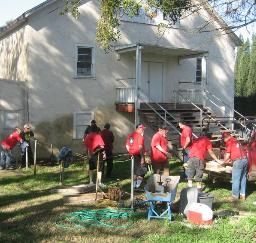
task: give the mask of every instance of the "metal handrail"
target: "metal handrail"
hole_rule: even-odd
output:
[[[233,108],[232,108],[226,103],[218,97],[212,93],[212,92],[208,90],[204,90],[204,93],[208,93],[209,94],[224,105],[226,106],[232,111],[239,116],[241,117],[238,119],[237,120],[234,116],[234,120],[238,121],[240,125],[246,129],[249,129],[247,130],[251,131],[248,127],[240,122],[240,120],[241,118],[246,120],[249,121],[249,119]],[[251,124],[256,128],[256,124],[254,123]],[[216,106],[217,107],[219,108],[219,106],[214,103]],[[210,101],[209,97],[205,96],[209,99]]]
[[[181,134],[179,130],[177,129],[175,125],[174,125],[166,119],[166,114],[167,114],[173,118],[175,122],[176,121],[177,123],[177,121],[174,116],[173,116],[163,107],[158,103],[152,100],[153,99],[148,99],[147,95],[144,92],[140,87],[139,90],[139,98],[141,98],[149,108],[155,112],[161,119],[175,130],[179,135]],[[150,102],[151,100],[154,104],[158,105],[159,108],[165,112],[165,117],[164,117],[149,103],[144,99],[143,98],[141,95],[141,94],[146,97]]]
[[[175,91],[174,89],[174,93],[175,93],[180,96],[180,97],[188,102],[198,109],[202,113],[204,112],[201,108],[189,99],[184,97],[179,91]],[[216,121],[216,123],[226,130],[231,130],[229,129],[223,125],[217,120],[211,116],[207,114],[206,115],[206,116]]]

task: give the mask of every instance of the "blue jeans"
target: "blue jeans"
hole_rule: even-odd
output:
[[[11,150],[7,150],[2,148],[1,155],[0,163],[0,167],[4,168],[3,169],[7,168],[11,166],[12,155],[11,154]]]
[[[244,196],[245,196],[246,192],[246,183],[247,177],[248,161],[246,157],[245,159],[241,159],[235,160],[233,164],[232,175],[232,196],[238,198],[239,198],[239,195]]]

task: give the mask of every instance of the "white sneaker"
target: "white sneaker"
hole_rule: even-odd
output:
[[[105,184],[101,183],[99,183],[99,187],[102,189],[105,189],[107,186]]]
[[[141,186],[142,180],[137,180],[136,188],[139,188]]]
[[[133,181],[133,188],[137,188],[137,180],[135,181]]]

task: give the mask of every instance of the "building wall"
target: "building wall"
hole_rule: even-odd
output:
[[[41,154],[48,154],[52,143],[57,154],[57,149],[65,145],[71,146],[78,151],[83,151],[81,140],[73,139],[73,113],[81,111],[92,111],[101,128],[105,122],[110,122],[116,137],[115,152],[124,151],[124,143],[126,135],[133,130],[134,114],[123,114],[115,111],[115,88],[118,84],[116,79],[135,78],[135,54],[123,55],[119,61],[115,52],[111,52],[107,54],[98,47],[95,42],[95,32],[96,22],[99,17],[99,11],[96,1],[88,1],[80,7],[80,17],[78,21],[68,15],[60,16],[61,5],[58,1],[30,17],[26,29],[26,41],[29,45],[23,43],[18,60],[14,55],[11,59],[14,68],[6,67],[1,71],[3,77],[7,78],[28,80],[29,96],[29,119],[35,126],[37,136],[41,143]],[[205,15],[199,14],[181,22],[182,29],[168,29],[160,39],[157,34],[157,26],[127,22],[122,22],[121,29],[121,40],[116,44],[127,44],[139,42],[195,49],[209,50],[208,65],[208,81],[207,88],[216,93],[233,105],[234,82],[233,77],[234,55],[234,45],[227,36],[214,33],[208,33],[196,34],[190,31],[193,26],[197,26]],[[165,92],[166,101],[180,80],[190,78],[192,69],[186,67],[186,65],[190,67],[194,65],[189,59],[179,63],[177,57],[162,57],[157,55],[149,56],[143,55],[143,59],[163,59],[165,63],[165,69],[164,82],[166,87]],[[77,78],[75,74],[76,56],[76,47],[81,44],[95,48],[95,67],[96,73],[95,77],[85,78]],[[17,35],[23,36],[20,32],[14,33],[11,38]],[[19,69],[13,77],[13,69]],[[1,42],[3,47],[6,40]],[[4,50],[5,56],[8,50]]]

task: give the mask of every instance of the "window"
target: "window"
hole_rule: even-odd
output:
[[[92,76],[94,75],[93,68],[93,48],[86,47],[82,46],[77,46],[77,62],[76,67],[77,73],[75,74],[79,77],[84,76]]]
[[[201,83],[202,81],[202,58],[197,58],[196,61],[196,83]]]
[[[91,121],[93,118],[93,112],[92,112],[86,111],[88,112],[78,112],[74,113],[73,131],[73,138],[76,139],[81,139],[83,138],[85,129],[89,126]]]
[[[4,116],[4,129],[15,129],[13,128],[19,127],[20,123],[20,116],[18,112],[12,111],[5,111]]]

